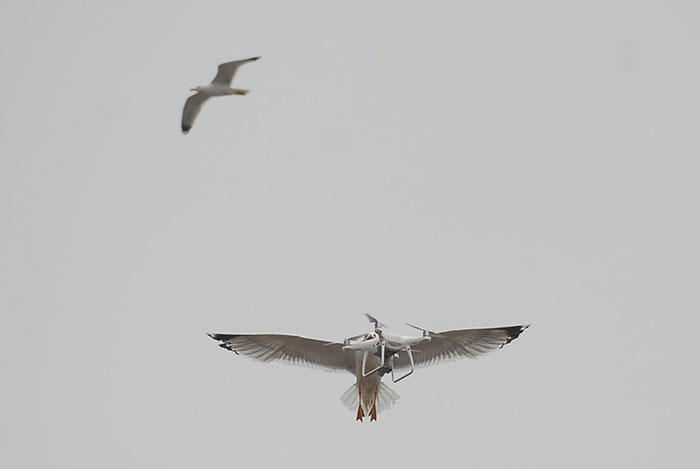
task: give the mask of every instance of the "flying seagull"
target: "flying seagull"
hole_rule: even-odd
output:
[[[183,110],[182,121],[182,130],[184,134],[188,133],[192,126],[205,101],[211,97],[230,95],[245,95],[250,91],[245,89],[237,89],[230,86],[233,78],[238,68],[242,65],[251,62],[256,61],[261,58],[259,56],[251,58],[219,64],[217,74],[210,84],[193,88],[189,91],[198,91],[187,99]]]
[[[409,338],[414,341],[421,339],[420,343],[413,345],[410,360],[404,348],[400,351],[387,351],[387,356],[395,354],[391,360],[393,367],[389,368],[389,360],[382,361],[376,348],[363,364],[363,353],[358,345],[350,345],[349,340],[361,339],[358,344],[378,341],[377,332],[356,336],[341,343],[308,338],[294,335],[268,334],[237,334],[207,333],[211,338],[220,342],[220,347],[262,362],[278,361],[330,371],[349,372],[356,376],[356,382],[341,395],[341,400],[351,411],[357,409],[357,420],[362,421],[365,415],[370,415],[370,421],[376,420],[378,412],[390,408],[400,396],[381,381],[382,377],[389,372],[394,380],[394,370],[412,368],[411,360],[415,368],[463,358],[475,358],[490,351],[499,349],[517,338],[530,325],[517,325],[505,327],[453,330],[441,332],[424,331],[422,338]],[[375,325],[382,324],[368,315]],[[390,334],[379,331],[379,335],[388,337]]]

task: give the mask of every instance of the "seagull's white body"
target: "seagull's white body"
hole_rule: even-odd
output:
[[[338,343],[290,335],[268,334],[215,334],[209,333],[210,337],[220,342],[220,347],[265,362],[280,360],[287,363],[318,368],[328,371],[340,371],[349,372],[355,375],[356,381],[341,397],[341,401],[352,410],[357,409],[357,420],[362,421],[364,416],[369,415],[371,421],[376,419],[377,413],[390,407],[400,396],[380,381],[387,370],[382,369],[363,377],[363,351],[350,348]],[[429,332],[430,340],[415,344],[412,348],[416,367],[426,366],[462,358],[475,358],[487,352],[501,348],[517,338],[529,325],[519,325],[506,327],[479,329],[468,329],[439,332]],[[367,357],[366,370],[375,369],[382,364],[378,355],[372,354]],[[395,367],[407,369],[410,365],[406,354],[402,352],[395,361]],[[366,334],[365,339],[372,339],[374,334]]]
[[[249,90],[235,89],[230,87],[226,85],[220,84],[210,83],[212,84],[197,87],[193,89],[200,93],[204,93],[210,97],[222,96],[238,94],[246,94]]]
[[[224,63],[219,65],[217,74],[211,83],[207,85],[194,87],[191,91],[198,91],[195,95],[190,96],[187,100],[183,109],[182,122],[182,130],[184,134],[187,134],[191,128],[205,101],[211,97],[234,95],[245,95],[249,90],[233,88],[230,86],[237,69],[242,65],[259,59],[261,57],[254,57],[247,59]]]

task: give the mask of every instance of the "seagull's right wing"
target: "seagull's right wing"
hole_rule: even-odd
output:
[[[182,130],[184,134],[187,134],[191,128],[196,118],[200,111],[203,104],[209,97],[208,95],[198,92],[187,99],[183,109],[182,122]]]
[[[260,59],[260,56],[251,58],[219,64],[217,74],[213,80],[212,83],[230,86],[234,76],[239,66]]]
[[[342,351],[342,344],[297,336],[272,334],[218,334],[208,333],[211,338],[220,342],[219,346],[237,353],[265,362],[280,360],[292,364],[318,368],[328,371],[347,371],[355,374],[355,351]]]
[[[481,355],[500,348],[518,338],[523,331],[527,329],[529,325],[512,326],[491,328],[454,330],[441,332],[429,332],[431,341],[422,342],[412,347],[415,366],[420,367],[463,358],[476,358]],[[407,354],[401,351],[394,364],[398,368],[406,368],[410,366]]]

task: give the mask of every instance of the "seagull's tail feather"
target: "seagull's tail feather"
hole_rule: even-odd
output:
[[[400,398],[400,395],[394,391],[388,386],[382,383],[380,383],[379,391],[377,399],[377,410],[380,412],[387,410]]]
[[[354,411],[358,407],[359,403],[359,395],[357,383],[353,383],[340,397],[341,401],[349,410]]]
[[[371,413],[374,408],[375,412],[381,412],[390,408],[401,396],[388,386],[380,382],[379,386],[379,390],[375,398],[374,405],[367,406],[370,410],[366,413]],[[341,402],[349,409],[353,411],[360,407],[360,394],[358,385],[354,382],[340,397]]]

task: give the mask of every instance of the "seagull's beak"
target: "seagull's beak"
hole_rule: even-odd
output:
[[[195,88],[190,88],[190,91],[197,91],[197,89]]]

